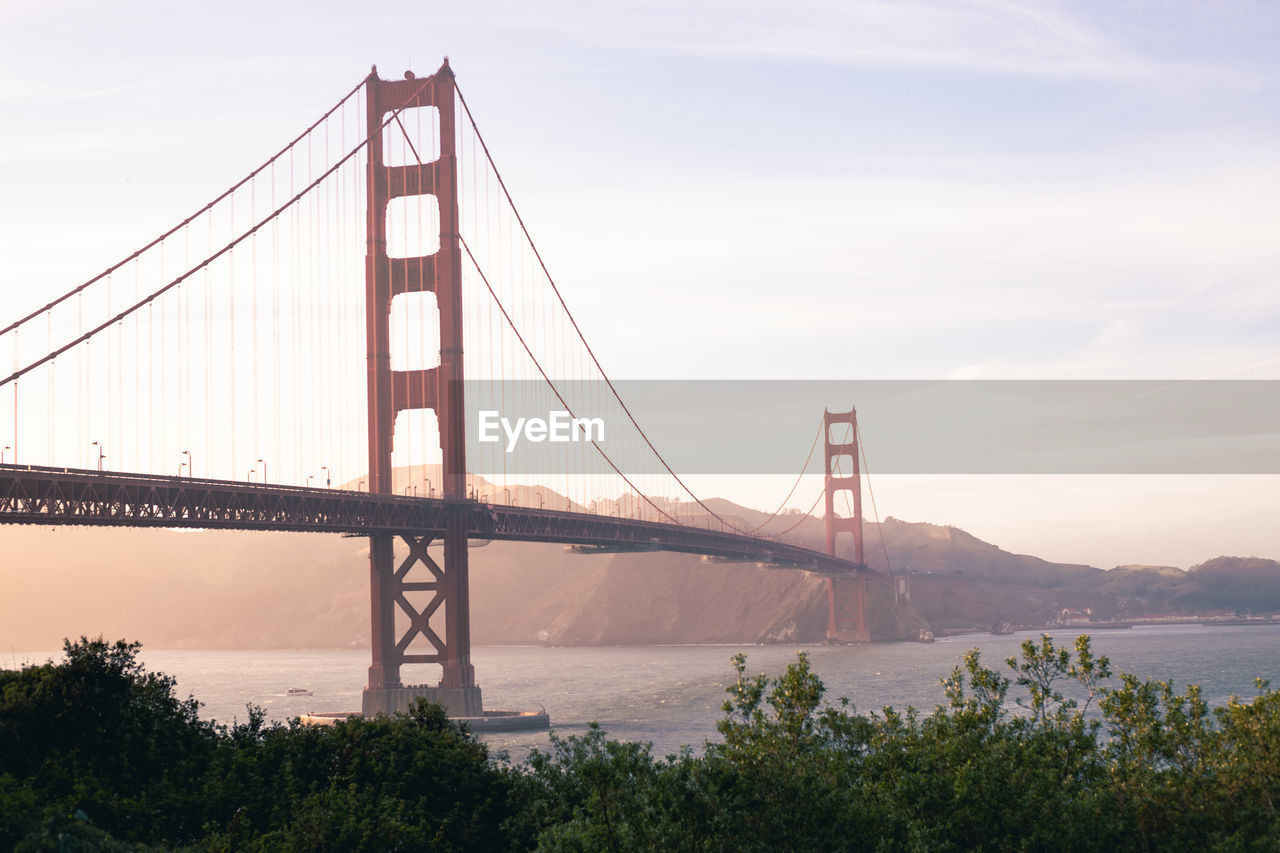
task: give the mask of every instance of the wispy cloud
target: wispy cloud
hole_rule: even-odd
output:
[[[533,27],[587,35],[616,44],[718,56],[734,55],[806,59],[841,64],[1045,75],[1104,77],[1144,77],[1167,66],[1094,26],[1066,6],[1052,2],[1016,2],[1012,0],[793,0],[784,6],[770,0],[635,0],[623,3],[595,4],[585,8],[570,3],[557,12],[522,5],[512,8],[507,25],[524,30]]]

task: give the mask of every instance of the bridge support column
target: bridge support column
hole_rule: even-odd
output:
[[[444,543],[444,553],[446,568],[444,582],[446,586],[445,601],[446,638],[441,687],[453,689],[475,689],[478,701],[479,688],[475,686],[475,674],[470,658],[469,587],[467,532],[460,518],[450,520]]]
[[[398,412],[430,408],[436,412],[440,437],[443,497],[457,509],[465,502],[465,426],[462,316],[454,78],[447,61],[435,74],[425,79],[381,80],[375,70],[366,80],[368,173],[366,283],[368,374],[370,492],[394,494],[391,456]],[[470,656],[468,550],[468,522],[461,511],[450,515],[443,538],[443,568],[426,553],[431,537],[404,530],[399,537],[409,548],[408,558],[395,567],[395,536],[370,537],[371,619],[372,663],[363,702],[365,714],[404,710],[416,695],[443,703],[452,715],[480,715],[481,704]],[[391,370],[389,318],[395,296],[432,291],[439,311],[440,364],[430,369],[395,371]],[[434,194],[439,212],[439,249],[429,256],[393,259],[387,255],[387,210],[391,199]],[[382,125],[402,110],[435,106],[439,117],[438,157],[433,161],[390,167],[385,164]],[[438,686],[404,686],[400,668],[406,664],[438,664],[443,675]],[[437,632],[431,621],[442,610],[444,629]],[[411,596],[431,592],[426,604],[415,604]],[[403,632],[397,631],[396,616],[409,624]]]
[[[371,640],[372,660],[368,675],[368,688],[378,690],[399,684],[399,659],[395,652],[394,601],[394,538],[390,535],[376,535],[370,537]]]
[[[849,532],[854,540],[854,561],[865,568],[856,408],[846,413],[824,412],[825,484],[825,525],[827,553],[836,557],[836,538],[838,533]],[[870,642],[870,633],[866,615],[866,575],[860,573],[852,578],[828,578],[828,640],[844,642]],[[835,494],[842,490],[852,495],[852,516],[837,516]],[[832,441],[831,427],[848,424],[851,434],[848,441]],[[848,473],[842,470],[848,464]]]
[[[466,613],[465,574],[449,568],[450,534],[460,535],[465,546],[467,529],[462,519],[454,519],[444,540],[445,568],[441,567],[428,552],[433,537],[404,534],[400,538],[408,553],[397,568],[394,563],[394,536],[374,536],[370,553],[373,663],[369,670],[369,682],[363,694],[362,711],[366,716],[407,710],[414,699],[421,696],[444,705],[452,716],[476,716],[482,713],[481,690],[476,686],[469,651],[469,624],[456,616],[459,609]],[[404,685],[399,671],[404,664],[440,664],[444,673],[438,685]],[[445,621],[444,638],[434,623],[442,610]],[[400,631],[396,626],[397,614],[405,627]]]

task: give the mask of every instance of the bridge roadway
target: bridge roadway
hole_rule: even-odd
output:
[[[381,533],[443,534],[448,516],[461,513],[467,520],[471,538],[556,543],[608,550],[681,552],[807,570],[832,575],[849,575],[867,571],[863,565],[794,545],[749,535],[690,526],[539,508],[370,493],[357,491],[37,466],[0,465],[0,523],[324,532],[357,535]]]

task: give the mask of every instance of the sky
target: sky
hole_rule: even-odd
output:
[[[1280,53],[1280,7],[1271,2],[910,0],[453,3],[112,2],[2,1],[0,5],[0,258],[0,321],[6,322],[127,254],[241,177],[377,66],[383,77],[431,73],[446,54],[539,247],[602,362],[614,377],[729,379],[1280,379]],[[1280,477],[981,477],[885,477],[873,481],[879,514],[959,526],[1006,549],[1069,562],[1191,565],[1222,553],[1280,557],[1272,518],[1280,502]],[[770,509],[789,484],[770,478],[698,481],[698,489]]]

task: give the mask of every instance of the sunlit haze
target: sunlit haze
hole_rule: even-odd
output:
[[[559,288],[604,368],[618,379],[1280,379],[1280,52],[1280,6],[1269,2],[1052,2],[859,0],[481,3],[102,3],[9,1],[0,6],[0,259],[0,326],[7,325],[128,255],[202,206],[292,139],[376,66],[384,78],[432,74],[446,54],[495,160]],[[1104,567],[1135,563],[1189,566],[1220,554],[1280,557],[1278,476],[877,476],[877,447],[865,446],[877,516],[954,525],[1009,551]],[[772,511],[794,478],[694,476],[697,493]],[[822,483],[817,473],[798,488],[790,505],[806,510]],[[80,435],[68,464],[91,465],[90,435]],[[856,405],[866,425],[878,414],[856,400],[829,400],[833,411]],[[258,457],[245,446],[236,457],[238,479]],[[341,464],[321,457],[297,479]],[[938,441],[948,441],[946,411],[936,413]],[[0,424],[0,445],[14,445],[12,425]],[[175,449],[161,461],[168,471],[182,465]],[[362,476],[358,454],[341,479]]]

